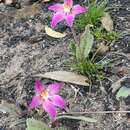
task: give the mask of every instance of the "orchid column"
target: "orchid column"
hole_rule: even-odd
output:
[[[71,28],[75,42],[78,43],[79,43],[79,40],[78,40],[74,31],[72,27],[73,27],[73,25],[76,15],[83,13],[84,13],[88,10],[85,8],[80,6],[79,4],[73,5],[73,0],[64,0],[64,3],[62,4],[58,3],[53,5],[49,7],[49,10],[51,10],[55,12],[52,18],[51,25],[52,28],[55,28],[58,23],[64,20],[66,21],[67,25]]]

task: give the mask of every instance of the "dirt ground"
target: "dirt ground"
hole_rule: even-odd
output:
[[[60,70],[69,70],[69,68],[66,63],[66,62],[70,57],[67,46],[72,37],[70,36],[57,40],[46,35],[44,31],[44,25],[49,24],[50,17],[51,13],[49,12],[47,8],[49,4],[41,2],[41,3],[36,4],[36,10],[38,13],[34,16],[28,15],[31,17],[25,18],[19,18],[24,16],[19,13],[17,8],[4,5],[3,3],[0,3],[0,101],[4,100],[8,102],[16,105],[18,110],[21,113],[16,117],[12,116],[7,113],[0,112],[0,130],[25,130],[26,128],[25,120],[29,117],[33,117],[41,120],[49,124],[48,118],[45,114],[37,115],[36,111],[28,111],[28,106],[34,93],[34,82],[36,78],[32,76],[35,74],[44,73],[49,71]],[[105,55],[107,60],[112,60],[112,68],[107,67],[104,71],[105,75],[105,79],[100,83],[99,81],[95,81],[92,85],[92,91],[90,94],[88,88],[71,84],[67,84],[62,88],[61,93],[68,103],[71,112],[87,111],[107,111],[130,110],[130,97],[120,102],[115,99],[115,94],[112,93],[110,88],[112,84],[128,74],[130,77],[130,0],[110,0],[109,5],[111,8],[110,12],[112,16],[114,23],[115,30],[119,32],[123,32],[127,35],[125,35],[113,44],[109,51]],[[62,120],[52,129],[57,130],[60,126],[64,126],[67,130],[130,130],[130,114],[123,114],[116,113],[112,114],[86,114],[86,116],[93,117],[97,119],[98,123],[88,123],[80,122],[73,120]],[[61,24],[58,28],[58,31],[65,32],[71,32],[68,28]],[[128,78],[121,84],[130,87],[130,78]],[[41,79],[46,84],[52,82],[51,80]],[[80,89],[75,99],[75,89]],[[22,9],[26,4],[21,1]],[[106,93],[101,90],[101,83]]]

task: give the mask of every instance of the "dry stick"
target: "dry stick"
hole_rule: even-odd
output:
[[[108,114],[121,113],[130,113],[130,111],[99,111],[95,112],[89,111],[91,112],[77,112],[63,113],[59,113],[58,116],[65,115],[77,115],[90,114]]]
[[[91,59],[92,63],[93,62],[95,57],[100,50],[102,48],[99,47],[96,51]]]

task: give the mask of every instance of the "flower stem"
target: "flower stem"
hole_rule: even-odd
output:
[[[76,35],[75,31],[73,27],[70,28],[73,35],[73,36],[75,43],[79,45],[80,43],[80,42],[77,36]]]

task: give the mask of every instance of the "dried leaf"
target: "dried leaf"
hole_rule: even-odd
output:
[[[27,129],[25,130],[50,130],[52,129],[48,127],[45,123],[34,119],[28,118],[26,121],[27,125]]]
[[[111,87],[112,89],[112,93],[116,92],[121,86],[121,82],[123,82],[127,77],[128,76],[124,76],[124,77],[113,83]]]
[[[62,115],[64,116],[59,116],[55,119],[58,119],[56,120],[64,118],[70,119],[79,120],[87,122],[92,122],[93,123],[97,122],[97,120],[93,118],[82,116],[72,116]]]
[[[66,33],[63,33],[57,32],[51,28],[47,26],[45,26],[45,30],[46,34],[54,38],[62,38],[66,36]]]
[[[117,93],[116,95],[116,99],[119,100],[120,97],[127,98],[130,94],[130,88],[125,87],[121,87]]]
[[[44,2],[49,2],[51,0],[41,0]]]
[[[5,5],[10,5],[16,1],[14,0],[6,0],[4,1]]]
[[[0,111],[4,113],[9,113],[10,114],[17,115],[17,109],[15,105],[11,103],[5,102],[7,101],[2,100],[0,106]]]
[[[126,76],[130,74],[130,68],[128,67],[122,66],[124,67],[120,67],[119,66],[118,71],[117,73],[123,76]]]
[[[16,13],[16,14],[15,18],[18,19],[29,17],[34,16],[39,13],[40,13],[41,7],[40,9],[40,5],[35,3],[36,4],[33,4],[29,6],[23,7],[25,8],[19,9]]]
[[[113,22],[110,15],[107,13],[105,13],[103,17],[101,19],[102,24],[104,28],[108,31],[112,31],[113,29]]]
[[[97,46],[98,51],[99,49],[98,54],[102,54],[101,55],[105,53],[109,50],[109,46],[107,45],[101,44]]]
[[[63,71],[55,71],[53,72],[47,72],[43,74],[38,74],[33,76],[38,77],[47,78],[59,81],[66,82],[79,85],[88,86],[89,86],[88,80],[89,81],[87,77],[71,72]]]

